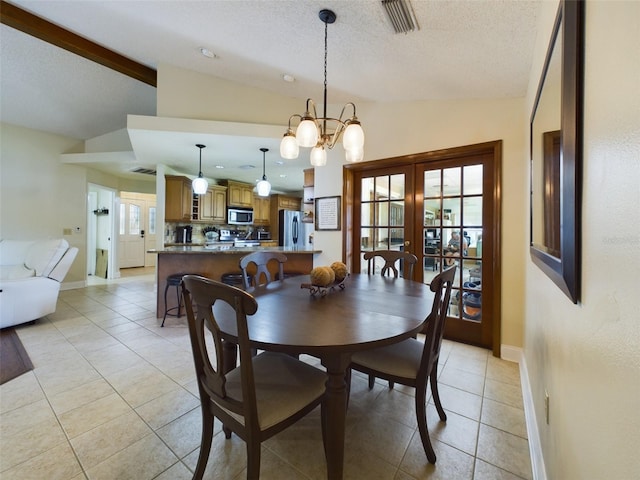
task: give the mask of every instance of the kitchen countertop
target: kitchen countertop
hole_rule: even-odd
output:
[[[313,254],[322,253],[322,250],[312,248],[290,247],[277,246],[265,247],[234,246],[230,241],[229,244],[221,245],[214,245],[213,248],[206,248],[201,245],[191,244],[176,246],[167,246],[163,249],[156,249],[148,250],[147,253],[155,253],[159,254],[174,253],[203,254],[203,253],[212,254],[226,254],[249,253],[257,251],[273,251],[287,253],[302,253]]]

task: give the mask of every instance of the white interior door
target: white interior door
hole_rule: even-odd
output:
[[[145,266],[145,228],[146,224],[145,217],[146,212],[144,201],[122,198],[120,208],[119,245],[118,251],[119,263],[120,268],[142,267]]]

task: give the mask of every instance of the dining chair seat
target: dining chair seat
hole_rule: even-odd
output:
[[[261,430],[267,430],[297,412],[323,395],[325,390],[326,374],[318,369],[298,360],[291,356],[277,353],[263,352],[253,358],[253,370],[255,381],[258,420],[258,424]],[[241,367],[237,367],[227,374],[226,390],[228,397],[242,402],[242,376]],[[228,412],[244,424],[244,417]]]

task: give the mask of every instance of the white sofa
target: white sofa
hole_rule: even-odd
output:
[[[61,284],[78,252],[77,247],[70,247],[65,239],[43,240],[0,240],[0,328],[3,328],[35,320],[55,311]]]

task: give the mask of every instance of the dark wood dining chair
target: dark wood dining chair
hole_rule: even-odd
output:
[[[385,262],[379,273],[384,276],[392,274],[397,279],[400,275],[399,271],[402,270],[402,278],[413,279],[413,273],[414,267],[417,262],[417,257],[409,252],[390,250],[377,250],[373,251],[369,251],[364,254],[364,258],[367,262],[368,275],[375,274],[375,270],[376,258],[382,258]],[[401,264],[399,269],[396,265],[399,260]]]
[[[247,460],[247,479],[259,479],[261,443],[296,422],[318,406],[322,404],[322,419],[326,418],[324,410],[325,384],[327,377],[325,373],[286,354],[265,352],[253,357],[249,343],[247,315],[253,315],[259,307],[254,297],[244,290],[196,275],[186,275],[183,279],[182,286],[202,412],[202,433],[199,457],[193,478],[202,479],[210,452],[214,428],[214,418],[218,418],[223,424],[226,438],[230,438],[232,431],[246,442]],[[232,362],[223,355],[223,342],[215,314],[218,309],[226,309],[228,313],[235,312],[240,365],[236,367],[235,354]],[[209,336],[213,337],[213,342],[207,341]],[[212,365],[210,358],[216,359]]]
[[[415,388],[415,404],[418,427],[423,446],[429,462],[436,463],[436,456],[430,441],[426,420],[427,380],[430,384],[433,400],[441,420],[446,421],[447,417],[440,400],[437,381],[437,369],[440,350],[456,268],[455,266],[442,272],[431,281],[430,288],[435,294],[431,310],[424,327],[425,343],[413,338],[385,347],[357,352],[352,357],[351,368],[369,375]]]
[[[275,280],[284,279],[284,264],[287,260],[287,256],[279,252],[269,252],[258,251],[249,254],[241,258],[239,263],[243,277],[243,282],[245,290],[270,283]],[[270,263],[276,271],[275,276],[269,268]]]

